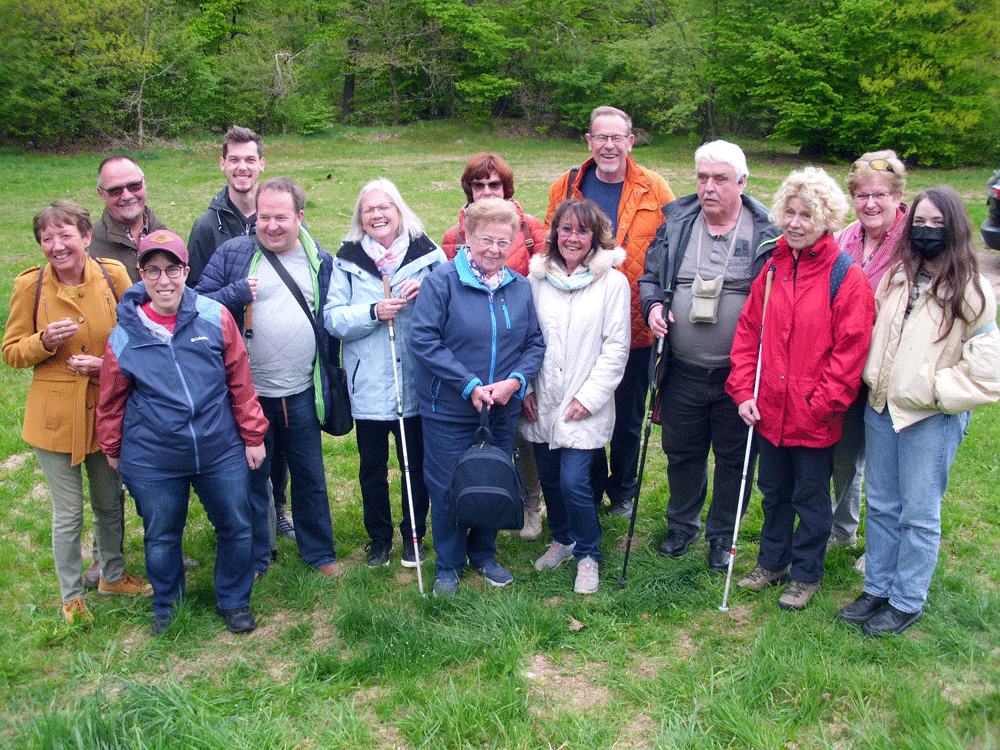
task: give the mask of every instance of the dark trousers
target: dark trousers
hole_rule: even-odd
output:
[[[645,414],[649,384],[649,365],[651,346],[630,349],[623,377],[614,394],[616,414],[615,424],[607,456],[604,450],[595,450],[591,470],[591,484],[596,504],[600,504],[605,493],[615,505],[634,499],[637,488],[637,470],[641,444],[643,419]]]
[[[370,539],[393,540],[393,528],[388,476],[389,434],[395,437],[396,453],[401,472],[406,472],[399,420],[383,421],[356,419],[355,430],[359,456],[359,475],[364,511],[364,525]],[[423,474],[423,437],[420,416],[403,419],[404,424],[410,481],[413,492],[413,501],[417,538],[422,539],[425,535],[429,500]],[[412,539],[412,534],[405,474],[401,478],[402,520],[399,525],[401,539]]]
[[[797,446],[779,447],[757,434],[760,461],[758,485],[762,493],[763,521],[758,562],[766,570],[779,570],[791,564],[791,579],[807,583],[821,580],[824,573],[824,558],[832,523],[830,492],[834,447],[814,448]]]
[[[711,445],[715,459],[712,500],[705,522],[705,538],[723,539],[729,547],[736,518],[749,430],[739,415],[737,407],[724,388],[730,367],[706,369],[672,358],[662,393],[661,404],[663,449],[668,458],[668,476],[670,495],[667,510],[668,528],[695,536],[701,527],[701,512],[706,500],[708,483],[708,453]],[[743,512],[751,491],[757,451],[753,444],[744,493]]]

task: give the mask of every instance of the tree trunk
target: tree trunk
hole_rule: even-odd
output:
[[[399,124],[399,101],[397,85],[395,79],[393,69],[390,65],[388,73],[390,85],[392,90],[393,104],[393,125],[396,126]]]

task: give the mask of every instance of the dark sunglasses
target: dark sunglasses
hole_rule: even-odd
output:
[[[876,159],[872,160],[860,159],[852,165],[852,172],[861,169],[864,164],[869,165],[873,170],[880,171],[886,171],[891,173],[895,173],[895,170],[889,162],[883,159]]]
[[[101,188],[103,192],[114,198],[120,197],[125,189],[134,194],[143,188],[143,179],[124,185],[111,188]]]
[[[473,189],[481,190],[488,187],[491,191],[496,191],[501,189],[503,184],[502,181],[498,180],[488,182],[479,180],[480,181],[472,181],[471,185]]]

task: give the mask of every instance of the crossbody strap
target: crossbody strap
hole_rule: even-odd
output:
[[[328,355],[323,346],[316,320],[307,303],[301,290],[283,265],[271,251],[262,251],[261,254],[270,264],[296,300],[302,309],[313,328],[318,356],[325,369],[329,364]]]
[[[37,319],[43,280],[44,272],[48,264],[40,266],[38,280],[37,284],[33,314],[33,327],[37,332]],[[95,260],[103,275],[111,292],[116,304],[121,301],[120,300],[108,273],[101,262],[95,259]]]

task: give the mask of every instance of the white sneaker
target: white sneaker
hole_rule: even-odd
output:
[[[548,545],[546,553],[534,563],[534,567],[539,571],[556,568],[566,560],[573,557],[573,550],[576,544],[564,545],[554,541]]]
[[[595,593],[598,589],[599,585],[599,564],[593,558],[588,556],[579,561],[577,575],[575,581],[574,592],[578,594],[587,595]]]
[[[522,540],[529,541],[535,541],[541,536],[542,528],[540,512],[529,508],[525,507],[524,512],[524,521],[523,528],[519,531],[519,535]]]

